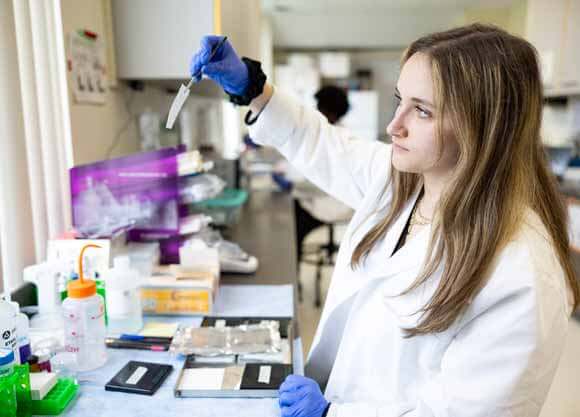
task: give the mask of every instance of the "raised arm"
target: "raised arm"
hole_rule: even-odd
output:
[[[250,135],[259,143],[276,147],[287,159],[311,181],[323,190],[354,209],[358,208],[363,198],[373,181],[387,184],[391,156],[390,146],[379,142],[372,142],[356,139],[345,129],[330,125],[320,113],[296,102],[267,83],[256,90],[255,72],[248,67],[250,61],[240,59],[231,45],[227,41],[219,46],[222,38],[215,36],[207,36],[202,39],[200,50],[193,56],[190,67],[191,75],[199,78],[199,74],[205,74],[220,85],[236,102],[250,104],[250,110],[255,121],[250,127]]]
[[[379,142],[371,142],[354,138],[347,129],[331,125],[322,114],[297,102],[287,95],[266,84],[263,94],[251,103],[250,108],[253,114],[260,114],[256,122],[250,126],[250,136],[258,143],[275,147],[307,178],[327,193],[353,208],[357,208],[374,180],[385,184],[388,178],[390,163],[390,146]]]

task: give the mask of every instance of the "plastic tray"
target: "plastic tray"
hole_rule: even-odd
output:
[[[72,379],[64,378],[59,380],[55,386],[46,396],[43,400],[36,401],[32,401],[32,413],[35,415],[58,415],[62,412],[75,396],[78,390],[78,384]]]
[[[214,224],[219,225],[231,225],[236,223],[239,217],[240,211],[243,204],[247,201],[248,195],[247,191],[240,189],[224,189],[220,195],[213,199],[208,200],[192,205],[195,211],[204,213],[212,217]]]
[[[16,387],[16,393],[18,406],[17,411],[17,416],[28,416],[32,414],[31,409],[31,405],[32,401],[31,396],[31,390],[29,372],[29,365],[27,364],[14,366],[15,372],[17,376]]]

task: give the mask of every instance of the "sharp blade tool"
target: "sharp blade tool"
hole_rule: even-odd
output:
[[[166,124],[166,129],[172,129],[177,117],[190,93],[191,87],[197,78],[201,76],[201,68],[198,73],[194,74],[190,80],[187,85],[181,85],[177,94],[173,101],[169,111],[168,118]],[[208,63],[212,60],[218,51],[227,40],[227,35],[217,43],[211,52]]]

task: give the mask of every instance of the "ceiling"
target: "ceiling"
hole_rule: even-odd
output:
[[[450,28],[461,24],[466,11],[472,8],[483,9],[506,8],[524,0],[357,0],[262,0],[263,13],[269,18],[272,28],[274,46],[278,48],[295,49],[376,48],[391,49],[402,48],[421,35]]]
[[[262,4],[265,11],[272,12],[307,13],[315,12],[334,13],[359,13],[364,10],[373,10],[374,11],[400,9],[414,9],[431,8],[435,9],[446,8],[487,7],[493,8],[498,7],[506,7],[514,3],[514,0],[402,0],[296,0],[262,0]]]

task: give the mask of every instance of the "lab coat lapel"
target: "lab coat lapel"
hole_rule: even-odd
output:
[[[408,290],[418,277],[424,265],[431,236],[431,228],[427,227],[409,240],[395,254],[391,255],[403,231],[418,197],[418,192],[409,202],[402,212],[400,217],[385,238],[382,244],[377,245],[372,254],[368,259],[365,283],[361,286],[366,288],[375,287],[380,289],[385,307],[393,313],[393,317],[401,328],[410,328],[416,326],[417,320],[421,317],[418,313],[432,295],[436,280],[431,280],[420,288],[412,291],[403,296],[401,294]]]
[[[422,262],[427,248],[430,234],[429,228],[422,231],[410,240],[394,254],[392,254],[403,232],[418,198],[420,192],[416,192],[411,198],[402,211],[399,217],[386,235],[384,241],[376,245],[372,252],[372,256],[368,256],[367,275],[369,279],[384,278],[396,275],[403,271],[414,267]]]
[[[317,332],[314,339],[307,363],[307,374],[316,378],[319,383],[325,384],[337,352],[328,350],[339,347],[340,342],[336,340],[332,343],[328,342],[329,337],[342,337],[342,328],[346,323],[349,311],[357,295],[362,288],[375,284],[379,285],[378,279],[384,281],[387,285],[384,294],[387,297],[399,289],[399,293],[406,289],[416,279],[416,273],[402,274],[400,273],[412,268],[422,261],[428,245],[429,230],[425,230],[400,249],[395,255],[391,256],[400,236],[403,231],[420,192],[416,192],[405,206],[400,215],[382,241],[373,248],[362,268],[352,270],[348,264],[354,247],[344,241],[348,246],[344,252],[339,254],[339,262],[336,267],[342,271],[337,277],[337,282],[333,279]],[[352,242],[359,242],[372,227],[384,218],[386,210],[379,210],[369,217],[352,237]],[[338,329],[326,329],[330,327],[343,326]],[[326,340],[321,348],[321,340]],[[314,368],[308,364],[317,364]],[[345,255],[349,259],[342,259]]]
[[[349,264],[351,255],[357,244],[350,245],[344,252],[342,247],[337,267],[348,269],[349,273],[343,275],[339,278],[340,282],[331,282],[331,290],[323,314],[323,318],[328,313],[355,294],[372,279],[389,277],[396,274],[406,267],[410,267],[419,257],[413,255],[412,250],[408,251],[406,247],[401,248],[393,257],[391,255],[405,226],[418,197],[418,190],[410,199],[395,222],[382,241],[376,244],[360,269],[351,270]],[[372,227],[383,219],[386,214],[388,208],[384,208],[377,210],[362,223],[349,241],[359,243]],[[345,254],[349,259],[341,259]],[[417,244],[412,241],[408,243]]]

